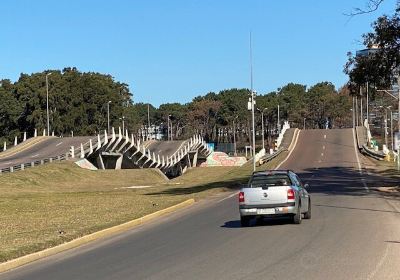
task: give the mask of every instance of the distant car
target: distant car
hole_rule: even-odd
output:
[[[269,171],[254,172],[250,179],[248,184],[239,191],[239,208],[241,225],[245,227],[249,226],[252,218],[259,217],[276,217],[289,216],[295,224],[301,224],[303,214],[305,219],[311,219],[311,198],[307,190],[309,184],[303,184],[300,179],[293,171],[287,170],[273,170]]]

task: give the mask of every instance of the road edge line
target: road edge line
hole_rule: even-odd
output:
[[[293,145],[286,158],[278,164],[275,168],[275,170],[278,170],[281,166],[282,164],[286,162],[291,155],[294,150],[295,150],[297,143],[301,130],[297,129],[296,133],[298,134],[294,135],[294,144],[292,142],[290,146],[289,144],[289,147],[293,144]]]
[[[195,200],[192,198],[177,204],[144,216],[130,221],[83,236],[72,240],[68,242],[37,252],[33,253],[14,259],[8,261],[0,264],[0,273],[2,273],[19,267],[43,258],[51,256],[80,246],[99,239],[109,237],[116,234],[124,232],[144,223],[152,220],[163,215],[171,213],[189,206],[194,204]]]
[[[362,177],[363,175],[362,168],[359,157],[358,153],[359,153],[358,149],[358,145],[356,141],[356,136],[355,129],[352,129],[353,139],[354,149],[356,156],[357,163],[358,165],[359,173],[361,177],[361,178],[360,179],[364,187],[367,192],[370,192],[370,190],[365,181],[365,178]]]

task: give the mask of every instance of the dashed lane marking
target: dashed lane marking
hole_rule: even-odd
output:
[[[323,148],[324,151],[325,149],[325,145],[324,144],[322,148]]]
[[[62,144],[64,142],[61,142],[57,144],[55,145],[58,146]]]
[[[326,139],[326,134],[324,134],[324,139]]]
[[[321,153],[321,156],[324,156],[324,153]]]
[[[40,155],[38,154],[31,156],[31,158],[34,158]]]

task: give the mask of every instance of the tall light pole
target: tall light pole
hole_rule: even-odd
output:
[[[118,119],[122,120],[122,134],[125,134],[125,126],[124,119],[125,121],[125,116],[121,116],[123,117]]]
[[[388,109],[389,109],[390,113],[390,123],[391,139],[391,144],[392,152],[394,147],[393,134],[393,119],[392,108],[391,110],[392,106],[388,106],[388,107],[385,108]]]
[[[107,128],[109,134],[110,132],[110,105],[111,101],[108,101],[107,104]]]
[[[148,102],[147,107],[147,111],[148,125],[147,133],[149,137],[150,127],[150,115],[149,111],[150,109],[150,105]]]
[[[237,156],[237,152],[236,139],[236,132],[235,121],[238,117],[237,115],[233,120],[233,130],[234,146],[234,156]]]
[[[252,122],[252,146],[253,156],[253,173],[256,169],[256,165],[255,150],[255,112],[255,93],[253,90],[253,74],[252,55],[252,42],[251,31],[250,33],[250,70],[251,90],[251,102]]]
[[[171,138],[172,141],[172,135],[171,136],[170,138],[170,133],[171,135],[172,133],[172,123],[171,126],[171,133],[170,132],[170,119],[171,115],[169,113],[167,121],[167,136],[168,140],[167,138],[168,142]]]
[[[368,125],[369,123],[369,84],[367,80],[366,87],[366,112],[367,116],[366,117]]]
[[[49,93],[48,80],[48,76],[52,74],[51,72],[46,74],[46,97],[47,103],[46,101],[47,113],[47,131],[49,137],[50,135],[50,130],[49,113]]]
[[[278,128],[278,134],[280,134],[280,108],[279,103],[277,107],[278,109],[278,122],[277,120],[278,124],[277,122]]]

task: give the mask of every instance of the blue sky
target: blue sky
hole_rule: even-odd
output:
[[[0,78],[18,79],[20,73],[40,72],[47,69],[61,69],[65,67],[76,67],[82,71],[93,71],[111,74],[115,79],[128,84],[134,95],[134,102],[149,102],[157,106],[162,103],[173,102],[187,103],[195,96],[224,89],[250,87],[249,68],[249,30],[253,33],[254,88],[260,93],[273,91],[289,82],[311,85],[321,81],[332,81],[338,88],[348,80],[342,70],[347,58],[345,53],[362,48],[361,35],[371,29],[371,22],[384,13],[393,13],[396,0],[385,0],[380,9],[372,14],[358,16],[351,19],[343,15],[354,7],[363,7],[367,0],[346,1],[296,0],[250,0],[246,1],[224,0],[156,0],[141,1],[61,0],[57,1],[6,0],[1,2]]]

